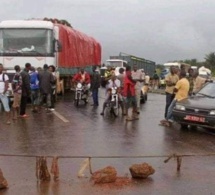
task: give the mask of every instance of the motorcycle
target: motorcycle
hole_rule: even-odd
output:
[[[110,100],[108,104],[107,105],[108,108],[111,114],[116,117],[119,115],[119,106],[120,108],[119,103],[119,96],[117,87],[112,87],[110,90],[110,95],[111,93],[110,98]]]
[[[88,96],[87,92],[88,94],[87,86],[82,84],[82,83],[79,82],[79,84],[78,82],[75,90],[75,100],[74,102],[77,107],[82,99],[85,103],[86,105],[88,101]]]

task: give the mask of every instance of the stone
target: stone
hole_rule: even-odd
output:
[[[132,165],[129,169],[132,176],[132,178],[146,179],[148,176],[154,174],[155,170],[154,171],[153,167],[146,163],[142,163],[144,164],[136,164]]]
[[[91,176],[91,180],[93,180],[95,184],[108,183],[112,183],[116,181],[117,177],[117,172],[115,168],[110,166],[109,166],[105,168],[97,171],[93,173],[92,178]]]
[[[0,170],[0,189],[3,189],[8,188],[8,184],[7,181],[4,177],[1,169]]]

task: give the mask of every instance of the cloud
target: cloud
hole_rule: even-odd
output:
[[[206,53],[214,51],[215,40],[214,36],[215,28],[213,21],[215,1],[211,0],[204,1],[200,0],[144,0],[72,0],[39,0],[35,1],[23,0],[18,1],[12,0],[1,0],[0,15],[1,20],[10,19],[42,18],[45,17],[54,17],[62,19],[66,19],[77,29],[96,38],[101,44],[103,48],[103,60],[107,59],[110,55],[116,55],[120,52],[124,52],[128,53],[156,61],[158,63],[163,63],[170,60],[180,59],[195,58],[203,60]]]

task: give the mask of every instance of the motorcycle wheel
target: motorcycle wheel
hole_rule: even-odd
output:
[[[119,106],[115,106],[115,103],[113,103],[112,102],[110,111],[113,116],[116,117],[119,115]]]
[[[78,106],[79,104],[80,98],[80,94],[78,92],[77,97],[77,99],[75,99],[75,105]]]

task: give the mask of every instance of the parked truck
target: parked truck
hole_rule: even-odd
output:
[[[145,73],[146,72],[152,77],[154,73],[155,69],[155,62],[151,61],[152,60],[147,60],[143,58],[137,57],[133,55],[127,54],[120,52],[119,56],[110,56],[110,58],[107,62],[116,68],[118,66],[126,66],[126,64],[130,65],[132,67],[133,65],[137,65],[138,69],[144,69]]]
[[[23,70],[25,63],[29,62],[33,66],[36,68],[40,67],[42,68],[44,64],[54,65],[59,75],[60,79],[64,81],[65,88],[70,87],[71,76],[77,72],[77,68],[83,67],[86,69],[90,70],[92,66],[96,66],[101,64],[101,45],[93,38],[68,26],[50,21],[38,20],[13,20],[9,21],[4,21],[0,22],[0,63],[4,64],[5,71],[9,74],[14,73],[14,66],[19,64]]]

